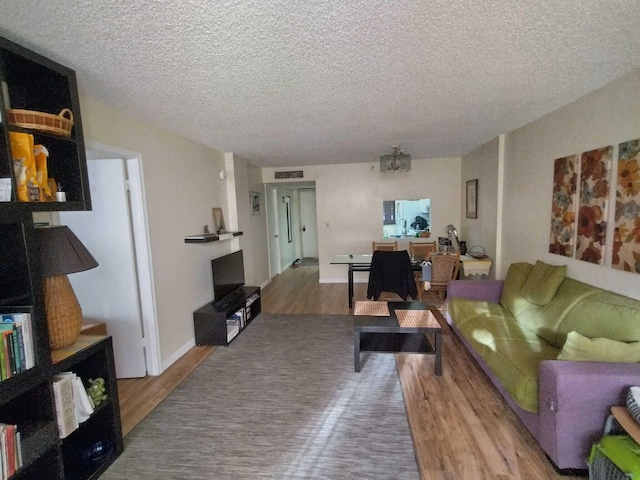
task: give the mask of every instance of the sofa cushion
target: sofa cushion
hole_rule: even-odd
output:
[[[514,316],[516,316],[525,309],[530,306],[530,302],[522,296],[521,291],[525,283],[533,268],[533,265],[525,262],[512,263],[509,268],[505,279],[500,301],[501,305]]]
[[[561,323],[577,304],[598,293],[599,289],[571,279],[565,278],[561,284],[553,300],[546,305],[541,306],[530,303],[528,307],[521,310],[515,319],[519,324],[535,333],[559,349],[562,348],[566,338],[566,332],[562,335],[557,334]]]
[[[522,294],[528,301],[537,305],[543,306],[547,304],[552,300],[565,276],[566,272],[566,265],[555,266],[547,264],[541,261],[537,261],[524,284]]]
[[[513,400],[524,409],[535,414],[538,410],[538,365],[540,361],[557,357],[559,350],[529,330],[515,322],[509,312],[497,305],[488,302],[458,298],[451,298],[449,304],[449,314],[455,321],[456,327],[498,378]]]
[[[558,357],[559,360],[580,361],[589,361],[615,363],[640,363],[640,342],[627,343],[603,338],[589,338],[581,335],[577,332],[573,331],[567,335],[567,339]]]
[[[605,338],[627,343],[640,341],[640,301],[594,287],[590,287],[593,293],[577,302],[558,325],[556,343],[560,345],[564,343],[569,332],[575,331],[588,338]],[[581,284],[572,279],[572,283]]]

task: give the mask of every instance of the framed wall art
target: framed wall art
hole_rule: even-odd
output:
[[[214,207],[212,210],[213,217],[214,233],[220,234],[226,232],[226,228],[223,216],[222,208]]]
[[[568,257],[572,257],[574,253],[575,216],[578,154],[564,157],[554,160],[554,175],[552,195],[552,206],[549,251],[551,253]]]
[[[250,201],[251,215],[259,215],[261,214],[260,193],[258,192],[250,192]]]
[[[466,218],[477,219],[477,201],[478,179],[466,181]]]
[[[609,146],[582,153],[580,161],[580,177],[575,258],[587,262],[602,265],[604,258],[603,254],[606,238],[609,189],[609,178],[613,147]]]
[[[640,139],[635,139],[619,145],[615,206],[615,225],[612,252],[612,268],[640,274]]]

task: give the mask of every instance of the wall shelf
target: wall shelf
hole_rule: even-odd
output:
[[[231,239],[235,237],[243,235],[243,232],[239,231],[235,232],[229,232],[218,234],[202,234],[190,235],[185,237],[185,243],[206,243]]]

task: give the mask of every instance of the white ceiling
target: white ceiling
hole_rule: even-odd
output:
[[[396,143],[416,159],[464,155],[500,134],[518,128],[640,66],[640,0],[415,0],[262,0],[134,0],[0,0],[0,34],[70,67],[77,71],[80,91],[220,151],[233,151],[259,166],[284,166],[376,161]]]

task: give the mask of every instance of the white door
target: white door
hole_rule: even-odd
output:
[[[278,211],[278,197],[277,188],[268,185],[266,188],[267,230],[268,234],[269,261],[270,269],[270,279],[281,273],[280,264],[280,253]]]
[[[300,189],[300,196],[301,225],[302,257],[318,257],[317,222],[316,197],[316,191],[313,189]]]
[[[60,212],[61,223],[69,226],[100,264],[92,270],[68,276],[81,305],[85,319],[98,320],[106,323],[108,332],[113,338],[114,353],[117,378],[144,377],[147,372],[145,356],[140,302],[131,221],[131,213],[126,178],[126,164],[124,159],[107,159],[103,160],[88,160],[88,170],[93,212]]]

